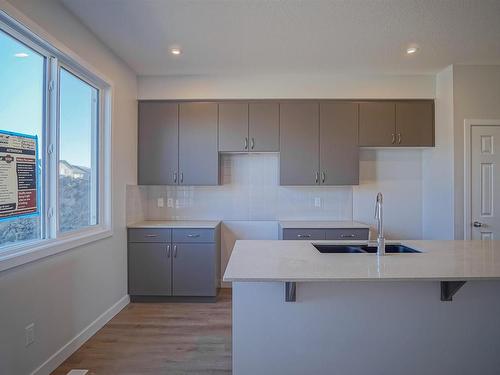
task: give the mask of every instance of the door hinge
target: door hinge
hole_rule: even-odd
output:
[[[54,80],[50,80],[49,83],[48,88],[50,92],[52,92],[54,88],[55,83]]]
[[[54,213],[54,209],[52,208],[53,207],[49,208],[47,214],[47,216],[50,220],[53,217]]]
[[[54,150],[54,146],[53,144],[49,144],[47,149],[47,153],[50,155],[52,154]]]

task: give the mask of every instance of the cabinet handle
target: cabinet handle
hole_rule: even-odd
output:
[[[392,139],[391,143],[394,144],[395,142],[395,135],[396,134],[392,133]]]
[[[173,178],[175,185],[177,182],[177,172],[174,172],[173,174]]]
[[[245,137],[244,145],[244,149],[247,150],[248,148],[248,139],[249,138]]]
[[[149,238],[153,238],[158,237],[160,236],[157,234],[146,234],[145,237]]]
[[[341,234],[340,237],[343,238],[353,238],[356,236],[353,234],[346,234],[348,235],[344,234]]]
[[[319,182],[319,172],[316,172],[315,175],[315,183],[318,184]]]
[[[309,238],[312,236],[309,234],[298,234],[297,237],[300,238]]]
[[[323,183],[325,183],[326,177],[326,175],[324,171],[321,173],[322,184]]]
[[[188,234],[187,237],[190,238],[196,238],[200,237],[200,234]]]
[[[173,257],[176,258],[177,256],[177,245],[174,245],[173,248]]]
[[[255,146],[255,141],[253,137],[251,139],[251,149],[253,150]]]
[[[398,144],[401,144],[401,133],[398,133]]]
[[[167,245],[167,258],[170,258],[170,245]]]
[[[180,175],[180,182],[182,185],[183,181],[183,172],[181,172]]]

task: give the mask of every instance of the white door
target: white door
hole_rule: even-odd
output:
[[[471,216],[470,220],[471,230],[471,238],[485,240],[500,239],[500,131],[500,126],[472,126],[471,139]]]

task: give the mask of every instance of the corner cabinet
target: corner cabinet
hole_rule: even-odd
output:
[[[359,105],[359,145],[370,147],[430,147],[434,146],[434,100],[402,100],[400,101],[379,101],[361,102]]]
[[[132,229],[128,229],[128,292],[133,297],[155,296],[200,297],[215,297],[220,283],[220,236],[219,227],[214,229],[198,228],[184,228]]]

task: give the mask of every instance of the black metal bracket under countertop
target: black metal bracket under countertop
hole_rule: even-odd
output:
[[[295,302],[296,300],[296,282],[285,282],[285,302]]]
[[[466,282],[467,281],[441,281],[441,301],[452,301],[454,296],[457,292]]]

